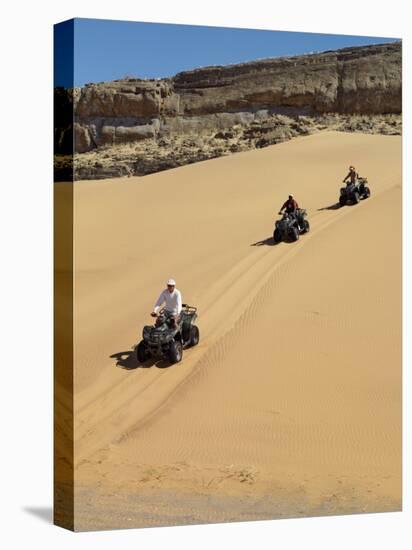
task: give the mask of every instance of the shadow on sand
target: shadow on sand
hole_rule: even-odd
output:
[[[277,243],[276,244],[272,236],[265,239],[251,244],[250,246],[277,246],[283,243],[284,244],[293,244],[296,242],[289,239],[287,240],[283,240]]]
[[[272,236],[265,239],[251,244],[250,246],[276,246],[276,244],[274,241]]]
[[[142,363],[139,362],[135,352],[131,350],[126,350],[128,351],[118,352],[113,354],[109,357],[116,359],[116,365],[114,366],[127,370],[134,370],[138,368],[149,368],[154,366],[158,368],[167,368],[173,365],[171,363],[163,359],[158,360],[150,359]]]
[[[340,202],[324,207],[316,209],[319,211],[330,210],[337,210],[341,208],[341,207],[339,203]]]

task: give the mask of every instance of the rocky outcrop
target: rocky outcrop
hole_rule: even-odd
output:
[[[396,114],[384,115],[354,115],[326,114],[327,115],[289,117],[284,115],[275,115],[263,122],[253,122],[247,125],[237,124],[229,129],[207,132],[200,134],[181,134],[175,133],[160,139],[149,139],[127,144],[100,147],[84,154],[77,153],[74,158],[75,168],[75,179],[98,179],[137,175],[139,176],[225,155],[263,147],[285,141],[297,136],[310,134],[325,130],[399,135],[401,131],[401,116]],[[63,180],[71,179],[72,156],[56,156],[56,178]]]
[[[309,55],[266,60],[225,67],[212,67],[178,74],[173,80],[175,89],[181,96],[181,108],[183,113],[192,114],[232,111],[244,111],[266,108],[280,108],[317,113],[333,112],[370,114],[375,113],[399,113],[401,109],[401,43],[391,43],[374,46],[351,48]]]
[[[174,143],[194,140],[196,145],[180,155],[178,151],[170,151],[185,164],[183,157],[203,159],[210,149],[204,143],[234,128],[238,136],[243,135],[237,148],[263,146],[284,139],[286,134],[309,132],[307,125],[298,121],[298,116],[317,118],[327,113],[343,115],[384,115],[401,113],[401,42],[371,46],[352,48],[300,56],[268,59],[234,65],[208,67],[180,73],[169,79],[150,80],[130,79],[90,85],[70,91],[74,114],[74,120],[57,126],[55,139],[56,153],[68,153],[71,143],[67,136],[74,133],[75,151],[80,154],[128,145],[133,146],[142,156],[134,161],[140,165],[147,164],[144,153],[160,147],[160,143]],[[67,101],[63,91],[57,90],[55,103]],[[218,155],[219,147],[212,147],[214,154]],[[286,124],[282,117],[288,118],[293,122]],[[223,154],[228,149],[220,147]]]

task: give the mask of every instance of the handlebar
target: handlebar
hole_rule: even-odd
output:
[[[157,312],[152,311],[149,315],[156,318],[162,315],[166,315],[168,314],[167,310],[163,307]]]
[[[152,312],[151,311],[150,316],[156,318],[160,316],[162,314],[168,314],[168,312],[164,309],[166,308],[162,308],[158,313],[154,312]],[[197,310],[197,308],[188,304],[184,303],[181,307],[189,311],[196,312]]]

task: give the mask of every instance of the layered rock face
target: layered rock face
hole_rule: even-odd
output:
[[[239,111],[281,107],[320,113],[328,112],[351,113],[399,113],[401,108],[401,47],[398,43],[346,49],[332,52],[277,59],[270,59],[225,67],[212,67],[178,74],[173,80],[175,90],[181,95],[181,112],[189,115],[231,111]]]
[[[170,145],[174,150],[178,141],[185,137],[196,141],[190,147],[199,150],[197,155],[201,160],[208,148],[199,143],[199,137],[209,140],[228,131],[241,129],[244,143],[249,140],[250,149],[283,140],[281,128],[285,126],[285,117],[295,122],[301,117],[318,117],[327,113],[346,115],[401,114],[401,43],[389,43],[374,46],[351,48],[302,56],[268,59],[235,65],[208,67],[180,73],[169,79],[149,80],[130,79],[90,85],[72,90],[75,152],[84,153],[129,145],[136,148],[136,166],[144,164],[144,149],[152,150]],[[65,137],[67,126],[56,129],[56,153],[68,152]],[[128,165],[131,173],[146,173],[174,165],[171,149],[169,162],[164,166],[140,168]],[[177,165],[186,163],[184,151],[180,151],[180,160]],[[188,151],[188,162],[197,157]],[[57,101],[65,99],[60,91]],[[85,177],[94,177],[91,170]],[[301,133],[307,130],[306,122]],[[222,154],[228,151],[224,146]]]

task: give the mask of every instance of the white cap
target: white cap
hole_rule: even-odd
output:
[[[175,286],[176,284],[174,279],[169,279],[167,282],[167,286]]]

